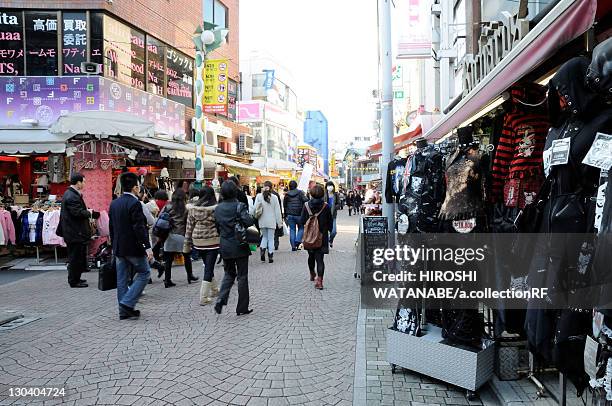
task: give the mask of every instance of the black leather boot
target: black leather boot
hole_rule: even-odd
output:
[[[260,252],[260,258],[262,262],[265,262],[266,258],[265,259],[266,249],[262,248],[260,250],[261,254]]]

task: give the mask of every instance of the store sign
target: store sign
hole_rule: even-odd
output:
[[[144,34],[106,15],[104,17],[104,72],[106,77],[109,77],[138,89],[145,90],[145,43]]]
[[[155,129],[157,133],[165,135],[168,139],[176,135],[180,135],[185,134],[185,106],[162,97],[110,80],[103,78],[97,78],[100,84],[99,99],[99,110],[105,110],[132,113],[155,123]]]
[[[516,16],[504,11],[502,21],[483,23],[479,51],[476,55],[467,55],[463,63],[463,83],[464,95],[473,90],[499,63],[529,32],[529,21],[526,19],[521,19]]]
[[[236,111],[237,95],[237,91],[238,87],[235,81],[230,79],[228,83],[228,113],[227,117],[232,121],[236,121]]]
[[[232,132],[231,128],[225,126],[220,122],[213,122],[209,121],[207,124],[207,131],[209,131],[219,136],[227,138],[231,138],[232,136]]]
[[[167,96],[170,100],[177,102],[190,107],[193,107],[193,82],[194,60],[186,55],[171,47],[167,47],[166,56]]]
[[[164,95],[164,87],[165,89],[164,78],[165,69],[164,56],[165,44],[150,36],[147,36],[147,53],[148,59],[147,82],[147,91],[162,96]]]
[[[263,103],[259,102],[239,102],[238,105],[238,119],[241,123],[263,121]]]
[[[0,75],[24,75],[24,63],[23,34],[22,12],[2,12],[0,15]]]
[[[215,113],[227,115],[228,93],[228,61],[224,59],[206,61],[204,73],[204,101],[203,99],[204,112],[209,113]]]
[[[77,75],[83,74],[80,69],[81,63],[87,61],[87,17],[85,12],[64,12],[62,15],[62,41],[63,45],[62,50],[62,71],[64,76]]]
[[[99,168],[103,170],[116,169],[120,169],[126,164],[126,160],[123,158],[106,158],[96,157],[91,159],[87,158],[75,158],[73,161],[74,172],[80,172],[83,170],[94,170]]]
[[[20,125],[22,120],[27,119],[37,120],[40,126],[47,126],[56,121],[59,116],[73,111],[98,110],[98,77],[0,77],[0,125]]]
[[[27,76],[53,76],[58,74],[58,27],[57,12],[47,12],[29,11],[24,13],[25,17],[26,53]]]

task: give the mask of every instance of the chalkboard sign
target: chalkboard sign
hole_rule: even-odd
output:
[[[360,251],[360,262],[361,267],[360,271],[362,284],[370,284],[371,274],[378,270],[384,271],[387,267],[386,263],[379,265],[374,265],[374,249],[387,248],[388,244],[388,225],[387,218],[382,216],[363,216],[362,223],[359,247]],[[369,274],[367,277],[365,274]]]
[[[363,216],[363,226],[364,234],[388,234],[388,221],[386,217],[380,216]]]

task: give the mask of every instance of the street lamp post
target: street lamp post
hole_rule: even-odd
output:
[[[196,181],[194,185],[196,189],[201,189],[204,178],[204,166],[203,161],[205,153],[206,119],[204,112],[203,100],[205,89],[204,85],[205,71],[205,63],[207,54],[223,44],[229,31],[226,29],[216,27],[216,25],[204,22],[203,27],[198,26],[192,37],[196,50],[196,73],[195,90],[196,94],[195,109],[195,116],[192,121],[192,131],[194,132],[195,152]]]

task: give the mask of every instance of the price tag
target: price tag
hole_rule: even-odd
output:
[[[552,153],[552,152],[550,147],[549,149],[543,152],[543,156],[544,172],[546,177],[548,176],[550,172],[550,168]]]
[[[569,160],[569,156],[571,144],[571,138],[563,138],[552,142],[550,164],[550,166],[563,165],[567,164]]]
[[[476,226],[476,218],[470,218],[472,219],[464,220],[457,220],[452,222],[452,225],[455,230],[459,233],[470,233]]]
[[[584,164],[602,169],[603,170],[610,170],[612,167],[612,135],[597,133],[594,141],[583,161]]]
[[[587,336],[585,345],[584,356],[584,367],[585,371],[591,379],[596,379],[597,369],[597,357],[599,345],[591,336]]]
[[[403,215],[399,216],[398,223],[398,233],[403,235],[407,234],[407,233],[409,229],[409,219],[407,215],[405,214],[401,214]]]

